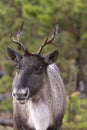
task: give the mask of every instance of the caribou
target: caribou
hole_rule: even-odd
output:
[[[54,43],[54,39],[57,34],[58,34],[59,30],[58,25],[55,26],[52,34],[50,37],[46,38],[45,42],[40,46],[39,50],[35,53],[30,53],[24,46],[21,39],[23,24],[24,23],[22,23],[19,28],[16,37],[17,35],[16,41],[12,36],[12,34],[10,37],[11,41],[17,44],[21,48],[23,52],[22,54],[10,48],[7,48],[7,53],[9,57],[16,65],[17,71],[14,79],[12,85],[13,108],[14,130],[60,130],[65,111],[66,102],[66,98],[65,87],[58,68],[55,63],[57,59],[59,54],[58,50],[55,50],[48,54],[44,56],[41,53],[43,49],[46,45],[55,45]]]

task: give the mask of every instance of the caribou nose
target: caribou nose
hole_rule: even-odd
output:
[[[14,98],[15,98],[19,101],[24,101],[28,99],[29,95],[29,89],[27,88],[22,89],[18,89],[14,88],[13,91],[12,95],[13,97]]]

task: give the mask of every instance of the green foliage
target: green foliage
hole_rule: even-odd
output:
[[[3,95],[7,93],[9,93],[10,90],[11,92],[11,82],[12,82],[10,77],[8,75],[4,75],[0,80],[0,96]],[[10,93],[9,96],[1,101],[0,102],[0,113],[3,112],[9,112],[7,111],[12,112],[12,98]]]
[[[78,111],[80,107],[80,100],[78,98],[78,93],[73,93],[71,96],[71,109],[72,115],[74,113],[78,113],[80,111]]]
[[[11,79],[8,75],[4,75],[0,80],[0,94],[2,94],[9,91],[10,89],[11,91]]]
[[[86,130],[87,128],[87,122],[77,123],[79,124],[72,122],[68,123],[65,123],[63,127],[64,130]]]
[[[71,95],[71,100],[69,100],[68,96],[67,99],[67,109],[64,117],[63,124],[63,128],[66,130],[86,130],[87,129],[87,125],[85,124],[87,124],[87,120],[85,120],[87,117],[87,113],[86,115],[87,111],[87,98],[83,99],[78,98],[80,97],[80,93],[78,92],[76,92]],[[70,104],[70,116],[68,112],[69,106],[69,102]]]
[[[0,126],[0,130],[13,130],[13,128],[12,127],[8,127]]]
[[[13,108],[12,110],[12,101],[11,97],[8,97],[7,99],[0,103],[0,113],[3,112],[12,112]]]

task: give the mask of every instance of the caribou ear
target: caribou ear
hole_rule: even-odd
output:
[[[59,54],[58,50],[56,50],[46,56],[45,57],[45,63],[50,64],[54,63],[54,61],[55,63],[58,57],[58,53]]]
[[[21,60],[22,56],[23,55],[21,55],[17,52],[9,48],[7,48],[7,53],[9,58],[13,61],[17,63]]]

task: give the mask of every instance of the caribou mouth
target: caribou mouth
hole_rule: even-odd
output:
[[[19,98],[15,100],[20,104],[26,104],[28,100],[28,98]]]
[[[27,102],[26,98],[25,100],[17,100],[18,103],[22,104],[26,104]]]

